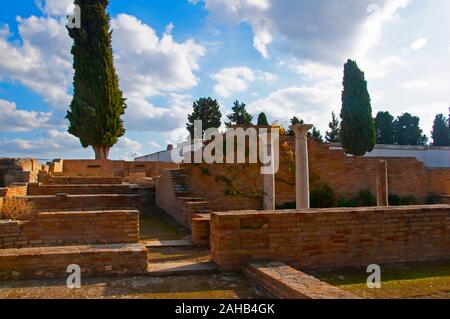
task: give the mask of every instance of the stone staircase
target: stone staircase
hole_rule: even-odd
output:
[[[193,192],[189,185],[188,179],[189,177],[184,170],[181,169],[165,170],[160,178],[165,179],[170,188],[165,190],[174,193],[174,203],[162,203],[167,205],[167,207],[160,207],[182,224],[190,228],[192,223],[192,218],[197,214],[207,214],[211,213],[209,202],[202,196]]]

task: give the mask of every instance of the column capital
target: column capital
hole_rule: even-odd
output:
[[[306,135],[310,129],[311,130],[314,126],[311,124],[296,124],[289,127],[292,131],[294,131],[296,136],[306,136]]]

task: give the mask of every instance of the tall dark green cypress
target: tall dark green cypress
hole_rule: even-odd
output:
[[[372,115],[371,101],[364,74],[358,67],[356,61],[348,60],[344,68],[344,74],[342,99],[341,124],[340,140],[345,152],[357,156],[362,156],[374,149],[376,142],[376,134],[374,122]]]
[[[79,138],[84,149],[90,146],[94,149],[96,159],[108,159],[110,148],[116,144],[119,138],[125,134],[125,130],[122,118],[126,108],[125,100],[119,86],[119,81],[114,66],[112,48],[112,32],[110,28],[110,17],[106,10],[110,0],[74,0],[81,10],[81,28],[68,28],[69,35],[74,41],[71,53],[74,59],[73,64],[75,72],[73,81],[74,91],[73,99],[66,117],[70,123],[68,132]]]
[[[257,122],[257,125],[262,126],[268,126],[269,124],[265,113],[263,112],[259,114]]]

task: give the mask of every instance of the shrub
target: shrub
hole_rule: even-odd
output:
[[[347,208],[356,207],[357,205],[356,201],[355,199],[347,200],[341,197],[341,198],[338,199],[337,205],[338,207]]]
[[[337,203],[337,199],[335,194],[333,190],[328,184],[322,183],[316,187],[312,190],[310,196],[311,204],[311,208],[329,208],[336,207]]]
[[[427,198],[427,204],[431,205],[438,204],[442,204],[442,201],[440,196],[432,195]]]
[[[5,219],[18,220],[26,218],[31,214],[35,206],[30,202],[23,198],[15,197],[7,197],[9,198],[4,198],[2,207],[1,208],[0,215],[1,219]]]
[[[400,206],[401,204],[401,198],[397,195],[389,195],[389,197],[388,202],[390,206]]]
[[[356,202],[358,207],[368,207],[375,206],[377,205],[377,201],[375,196],[372,194],[370,190],[363,190],[362,192],[361,190],[356,198]]]
[[[296,209],[296,203],[294,202],[287,202],[289,203],[284,203],[280,205],[276,205],[276,210],[289,210]]]
[[[417,199],[413,196],[408,196],[406,197],[401,199],[401,205],[407,206],[410,205],[417,205],[418,203]]]

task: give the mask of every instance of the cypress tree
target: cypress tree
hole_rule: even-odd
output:
[[[125,100],[119,86],[119,81],[114,66],[112,48],[112,31],[110,31],[110,17],[106,10],[109,0],[75,0],[75,4],[81,8],[81,28],[68,28],[68,32],[74,43],[71,51],[74,59],[73,64],[75,72],[73,81],[74,89],[73,99],[66,117],[69,121],[69,133],[79,138],[84,149],[90,146],[94,149],[96,159],[108,159],[110,148],[116,144],[119,138],[125,134],[125,129],[121,117],[124,113],[126,108]]]
[[[258,117],[257,125],[262,126],[268,126],[269,124],[266,116],[265,113],[260,113]]]
[[[340,137],[341,143],[345,152],[357,156],[363,156],[365,153],[373,150],[376,143],[376,135],[374,121],[372,115],[371,101],[364,74],[358,67],[356,61],[348,60],[344,68],[343,91],[342,95],[341,128]]]

